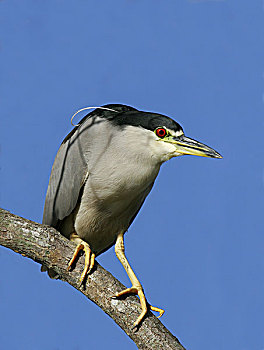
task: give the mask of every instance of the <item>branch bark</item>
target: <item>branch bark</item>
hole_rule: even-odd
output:
[[[84,287],[80,287],[79,280],[84,264],[84,256],[79,258],[73,271],[68,272],[66,269],[74,250],[75,245],[64,237],[56,230],[48,226],[39,224],[12,214],[5,210],[0,209],[0,245],[7,247],[18,253],[46,266],[53,269],[60,277],[59,278],[64,281],[69,283],[97,305],[115,321],[136,344],[139,349],[155,349],[182,350],[186,349],[179,342],[151,312],[148,312],[147,316],[140,327],[136,332],[131,329],[134,321],[140,313],[140,304],[138,298],[134,296],[129,297],[124,300],[116,300],[109,297],[126,288],[122,284],[107,271],[97,263],[92,272],[88,277]]]

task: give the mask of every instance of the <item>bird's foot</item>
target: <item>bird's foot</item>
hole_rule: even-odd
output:
[[[70,236],[70,240],[76,242],[77,246],[72,257],[68,265],[67,271],[68,269],[68,272],[71,268],[79,253],[79,252],[83,250],[85,254],[85,266],[80,278],[80,283],[82,284],[87,274],[89,274],[92,269],[94,265],[95,259],[95,255],[91,250],[90,246],[84,241],[80,238],[78,236],[75,232]]]
[[[148,310],[148,308],[153,311],[158,312],[159,314],[158,318],[162,316],[163,315],[165,311],[164,310],[157,307],[152,306],[147,303],[145,295],[142,287],[141,285],[139,286],[133,286],[122,291],[113,296],[112,298],[118,298],[127,294],[135,294],[139,297],[142,310],[141,313],[137,319],[134,323],[132,329],[134,329],[138,327],[142,321],[146,314]]]

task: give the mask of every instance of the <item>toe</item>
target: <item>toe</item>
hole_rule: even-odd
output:
[[[164,310],[157,307],[156,307],[149,305],[150,309],[151,310],[159,313],[160,314],[156,317],[159,318],[163,315],[165,311]]]
[[[137,288],[133,287],[129,288],[128,288],[124,290],[123,290],[120,292],[114,295],[112,298],[118,298],[127,294],[138,294],[138,292]]]

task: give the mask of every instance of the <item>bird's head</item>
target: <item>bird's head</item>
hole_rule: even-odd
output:
[[[183,130],[179,124],[175,122],[175,127],[171,128],[167,127],[165,122],[163,125],[159,125],[153,132],[156,137],[156,139],[159,143],[157,147],[164,150],[164,153],[166,153],[169,159],[173,157],[184,155],[192,155],[205,157],[216,158],[223,158],[220,154],[212,148],[198,141],[188,137],[186,137]]]
[[[185,136],[183,129],[176,121],[166,116],[155,113],[140,111],[128,106],[120,105],[108,105],[103,107],[112,108],[117,112],[115,113],[108,113],[103,115],[116,126],[123,130],[123,136],[130,139],[130,146],[133,142],[136,151],[141,152],[144,147],[152,151],[153,156],[159,158],[161,162],[163,162],[174,157],[182,155],[191,155],[215,158],[223,158],[220,154],[212,148],[200,142]]]

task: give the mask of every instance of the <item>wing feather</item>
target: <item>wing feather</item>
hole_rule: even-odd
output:
[[[46,197],[42,224],[47,224],[56,228],[57,224],[71,213],[74,209],[77,203],[81,189],[87,178],[88,166],[82,153],[82,150],[78,141],[78,132],[75,132],[75,134],[63,141],[56,156],[51,173]]]

